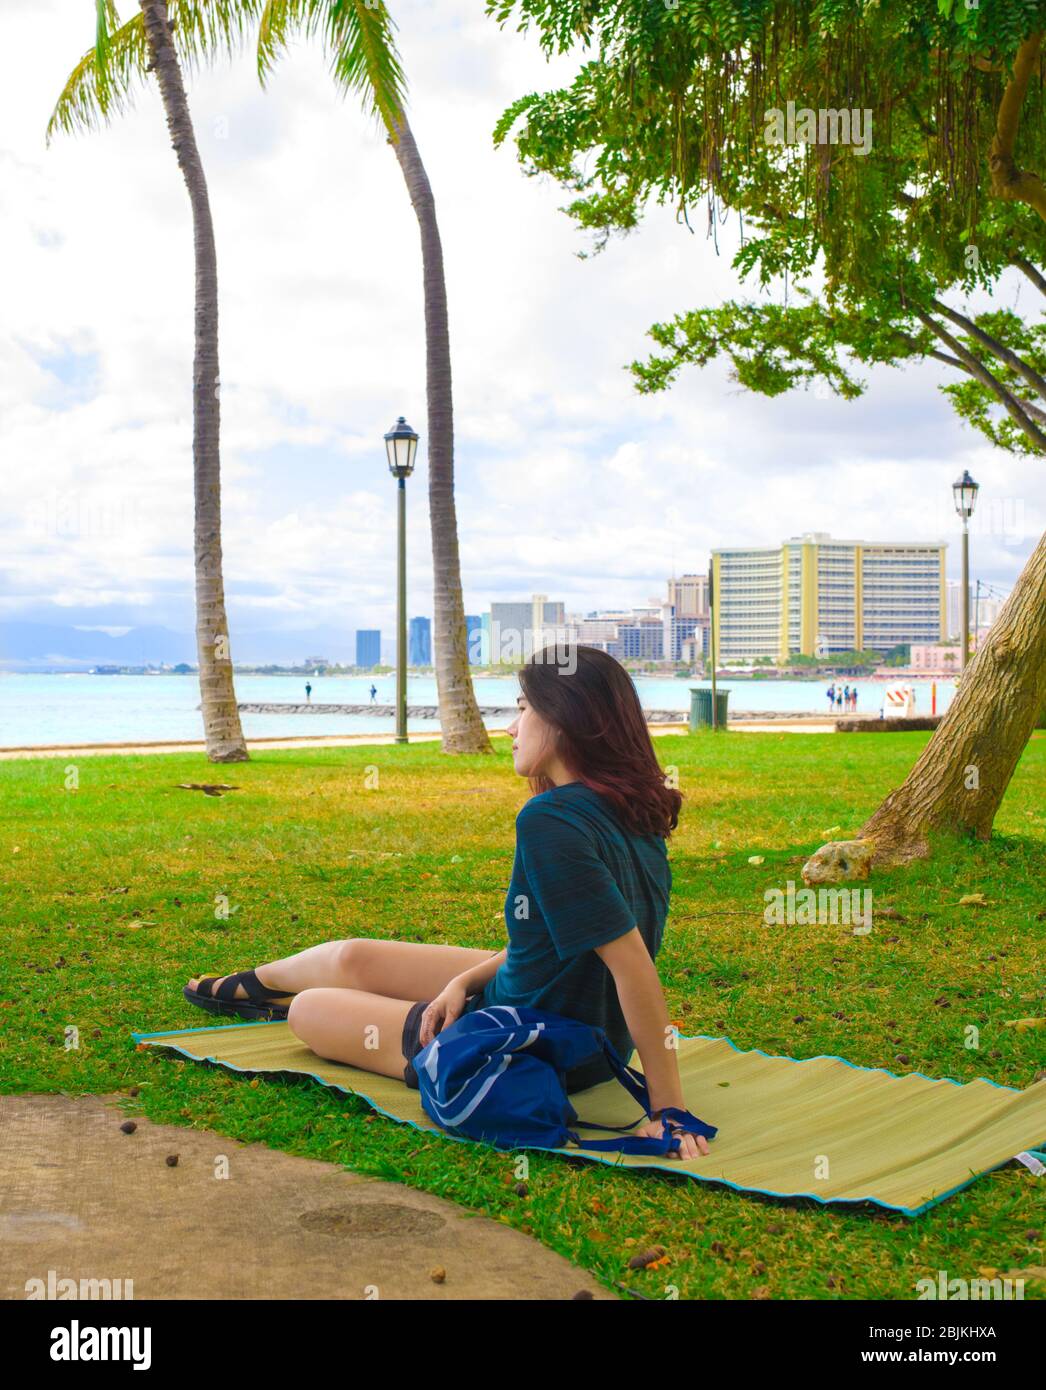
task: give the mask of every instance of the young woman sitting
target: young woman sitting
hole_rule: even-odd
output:
[[[615,659],[595,648],[576,646],[568,667],[539,652],[520,671],[519,715],[510,727],[514,771],[528,779],[533,794],[516,817],[515,858],[505,906],[508,946],[498,951],[357,937],[320,943],[288,957],[222,978],[195,978],[183,992],[190,1001],[215,1012],[286,1018],[293,1033],[319,1056],[403,1080],[417,1088],[413,1057],[461,1014],[492,1003],[539,1008],[601,1027],[626,1063],[635,1045],[648,1085],[653,1115],[632,1133],[662,1137],[661,1108],[685,1108],[671,1024],[654,960],[661,944],[672,882],[665,841],[677,824],[682,795],[665,784],[632,679]],[[566,1073],[567,1091],[581,1090],[612,1077],[603,1058]],[[683,1159],[710,1152],[706,1138],[682,1131],[676,1156]]]

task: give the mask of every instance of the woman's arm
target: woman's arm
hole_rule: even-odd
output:
[[[464,989],[466,997],[478,993],[493,976],[506,958],[508,948],[504,948],[487,960],[473,967],[456,977],[456,982]]]
[[[461,1016],[468,997],[479,992],[495,973],[506,957],[507,951],[507,947],[477,965],[452,978],[429,1004],[422,1017],[418,1036],[423,1046],[431,1041],[434,1036]]]
[[[626,1025],[639,1053],[648,1088],[652,1115],[667,1107],[686,1109],[678,1067],[675,1047],[670,1045],[672,1030],[663,991],[656,968],[638,928],[594,949],[613,976]],[[709,1153],[708,1142],[704,1137],[685,1133],[680,1135],[680,1158]],[[654,1134],[661,1134],[661,1124],[647,1127]]]

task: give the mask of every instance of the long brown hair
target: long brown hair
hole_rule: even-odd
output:
[[[573,644],[536,653],[518,672],[524,698],[553,729],[556,753],[581,783],[608,799],[625,828],[636,833],[668,836],[678,823],[682,794],[666,785],[664,773],[657,760],[640,701],[631,677],[617,660],[598,648]],[[534,793],[549,790],[554,784],[544,776],[529,778]]]

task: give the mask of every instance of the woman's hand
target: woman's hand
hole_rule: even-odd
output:
[[[463,1013],[467,995],[464,986],[455,979],[450,981],[439,994],[429,1004],[422,1016],[419,1038],[421,1045],[425,1046],[432,1041],[435,1036],[452,1023]]]
[[[670,1150],[667,1156],[671,1158],[688,1159],[709,1154],[708,1140],[704,1136],[685,1132],[678,1132],[677,1136],[680,1142],[679,1149]],[[663,1138],[664,1122],[659,1118],[647,1120],[634,1131],[637,1136],[646,1137]]]

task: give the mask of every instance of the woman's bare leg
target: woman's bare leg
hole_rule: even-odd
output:
[[[257,978],[268,989],[286,992],[273,997],[283,1001],[303,991],[321,988],[351,989],[411,1001],[435,997],[451,979],[498,952],[438,944],[404,942],[369,938],[351,938],[320,943],[293,955],[256,967]],[[236,998],[247,998],[242,985],[238,987]],[[190,980],[190,987],[195,989],[200,976]],[[217,983],[210,990],[216,995]]]
[[[318,944],[286,958],[256,967],[256,974],[261,984],[274,990],[282,990],[287,992],[273,997],[287,1003],[293,994],[308,988],[338,984],[337,967],[339,949],[345,942],[338,940]],[[238,985],[235,997],[244,999],[248,996],[242,985]],[[223,976],[211,988],[212,995],[216,995],[219,984],[227,977]],[[195,989],[200,977],[195,977],[189,982],[190,988]]]
[[[413,1001],[347,988],[314,988],[298,993],[289,1006],[288,1019],[290,1030],[318,1056],[402,1080],[407,1059],[402,1053],[402,1033],[405,1020]]]

